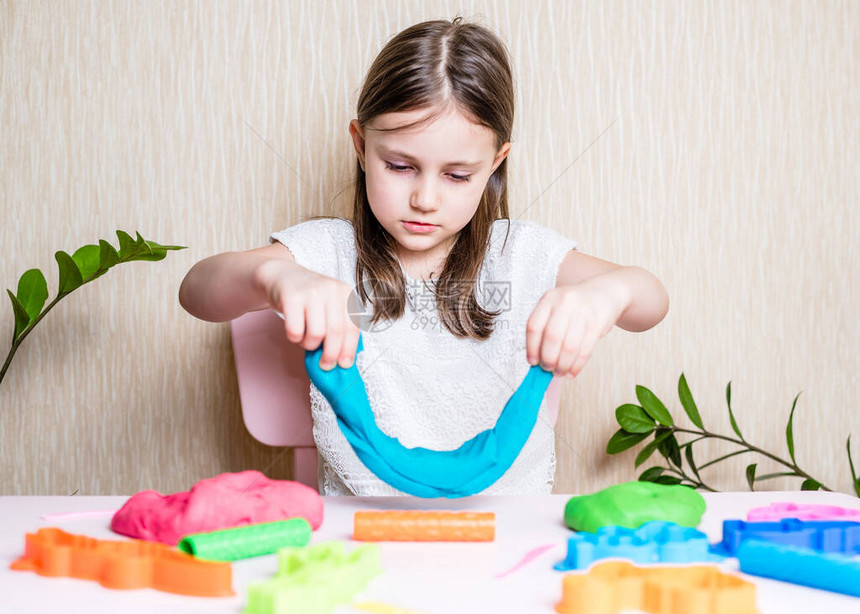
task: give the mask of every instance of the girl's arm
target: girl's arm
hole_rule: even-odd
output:
[[[181,306],[192,315],[200,319],[212,322],[222,322],[231,320],[249,311],[254,311],[270,306],[265,286],[261,280],[260,269],[280,268],[286,276],[293,270],[302,269],[295,261],[291,252],[283,244],[274,243],[267,246],[242,252],[227,252],[207,258],[195,264],[186,275],[180,286],[179,299]]]
[[[558,375],[577,375],[590,357],[597,342],[615,326],[631,331],[644,331],[654,326],[662,320],[668,309],[668,297],[663,285],[654,275],[638,267],[621,266],[573,250],[567,254],[558,270],[555,288],[544,294],[527,322],[526,340],[527,358],[531,364],[541,364]]]
[[[573,286],[590,279],[603,285],[607,292],[613,293],[620,304],[625,306],[615,325],[630,332],[640,332],[650,329],[661,321],[667,313],[669,301],[665,288],[658,278],[646,270],[633,266],[623,266],[572,250],[566,256],[559,268],[556,280],[556,286]]]
[[[324,342],[320,363],[322,369],[332,369],[336,362],[346,369],[351,366],[358,345],[359,331],[347,314],[347,300],[353,288],[341,281],[318,274],[299,265],[287,247],[278,242],[264,247],[243,252],[228,252],[205,259],[194,265],[182,282],[179,293],[180,304],[191,314],[203,320],[218,322],[231,320],[247,312],[271,307],[284,315],[286,338],[308,350],[315,350]]]

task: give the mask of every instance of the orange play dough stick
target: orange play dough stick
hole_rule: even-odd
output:
[[[353,539],[359,541],[414,541],[427,542],[431,541],[456,542],[493,541],[495,533],[495,513],[436,511],[359,511],[354,514],[354,530]]]
[[[151,588],[161,591],[186,595],[215,597],[232,595],[232,570],[229,563],[201,561],[190,555],[163,544],[138,540],[132,541],[101,540],[82,535],[71,534],[57,528],[47,527],[26,535],[25,554],[11,564],[10,569],[22,571],[33,571],[42,576],[67,577],[96,581],[106,588],[125,589]]]

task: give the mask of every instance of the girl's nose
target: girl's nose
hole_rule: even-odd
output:
[[[435,211],[438,207],[438,200],[439,196],[438,191],[431,178],[420,178],[416,183],[411,195],[410,205],[415,208],[424,211]]]

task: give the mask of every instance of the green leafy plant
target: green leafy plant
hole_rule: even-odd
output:
[[[757,474],[758,462],[747,464],[745,475],[750,490],[754,490],[757,483],[780,477],[796,477],[802,479],[801,490],[832,490],[807,473],[796,463],[793,424],[793,419],[800,393],[794,398],[785,430],[788,460],[752,444],[743,436],[731,407],[731,381],[726,388],[726,400],[730,424],[735,436],[720,434],[706,429],[683,373],[678,381],[678,395],[683,409],[696,428],[683,428],[676,425],[670,412],[661,400],[644,386],[636,386],[637,404],[625,404],[618,407],[615,413],[620,429],[612,435],[606,446],[607,454],[617,454],[633,447],[653,436],[652,440],[639,450],[634,462],[636,469],[649,460],[656,451],[662,457],[665,464],[648,468],[639,476],[639,480],[667,484],[681,484],[704,490],[715,491],[702,477],[702,472],[709,467],[736,456],[750,454],[776,462],[784,470],[772,473]],[[708,439],[724,441],[736,447],[733,451],[705,462],[697,462],[694,456],[693,444]],[[860,485],[853,462],[849,436],[846,446],[855,494],[860,498]]]
[[[138,232],[135,239],[125,232],[118,229],[119,251],[102,238],[97,245],[85,245],[70,255],[63,251],[56,252],[55,257],[59,270],[59,280],[56,298],[46,306],[48,292],[46,278],[39,269],[28,269],[19,280],[16,294],[7,289],[13,308],[15,322],[11,346],[0,372],[1,383],[18,348],[33,329],[60,300],[81,286],[105,274],[109,269],[118,264],[133,261],[156,261],[164,259],[168,251],[184,249],[183,246],[162,245],[144,239]]]

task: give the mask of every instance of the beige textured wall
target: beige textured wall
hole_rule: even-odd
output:
[[[511,182],[513,215],[544,223],[579,240],[582,251],[655,270],[668,286],[673,306],[664,324],[646,334],[611,333],[577,381],[566,384],[559,433],[558,491],[584,491],[634,476],[631,454],[612,459],[603,455],[617,405],[633,400],[637,382],[674,402],[677,377],[684,370],[709,426],[728,433],[722,390],[733,380],[734,406],[748,439],[782,451],[784,425],[793,395],[803,389],[796,424],[798,461],[831,485],[850,488],[843,439],[853,431],[860,446],[856,349],[860,346],[858,321],[860,110],[860,4],[853,2],[476,2],[96,2],[24,2],[0,1],[0,280],[12,289],[21,272],[36,265],[46,271],[53,296],[56,279],[53,251],[73,249],[123,228],[160,242],[190,246],[162,262],[124,265],[65,299],[24,344],[0,389],[0,494],[127,494],[146,487],[173,492],[218,472],[257,467],[278,478],[290,475],[289,455],[253,442],[241,424],[228,328],[196,321],[182,311],[175,298],[181,278],[194,261],[216,252],[260,246],[270,231],[295,223],[305,215],[343,211],[352,159],[346,129],[363,72],[389,35],[418,20],[465,14],[493,26],[509,44],[518,76],[519,102]],[[723,488],[745,488],[741,465],[713,472],[712,482]],[[9,307],[0,321],[0,340],[11,338],[12,316]]]

